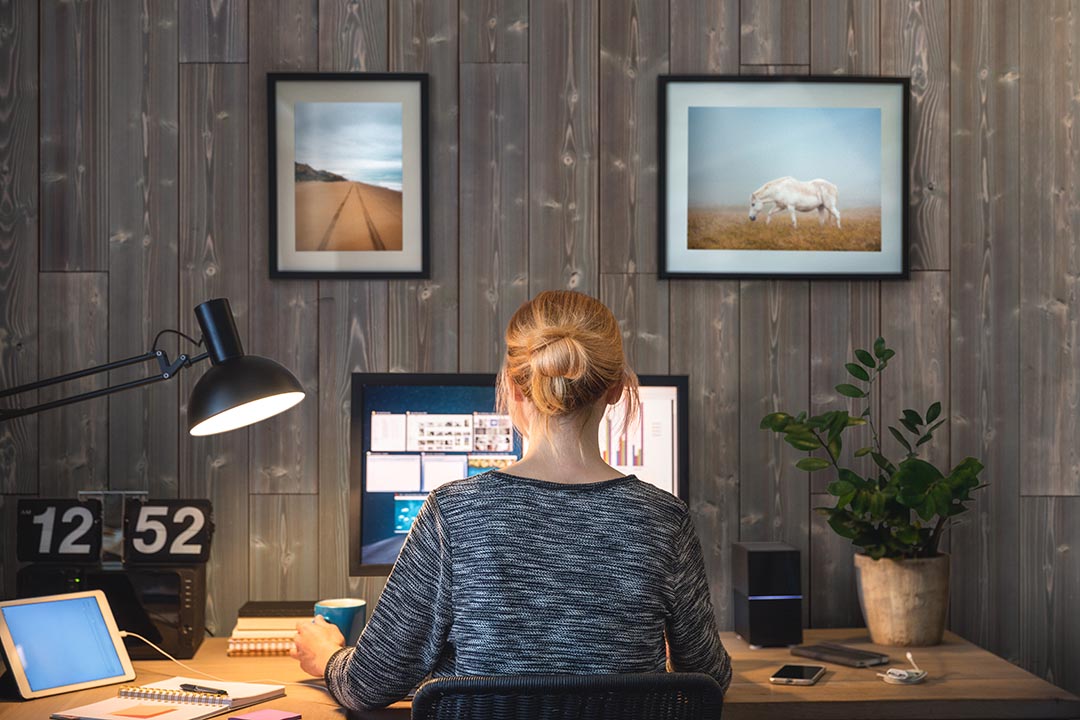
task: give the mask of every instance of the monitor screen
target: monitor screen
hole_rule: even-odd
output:
[[[356,373],[352,379],[352,424],[350,502],[350,574],[385,574],[395,560],[427,494],[444,483],[507,467],[522,457],[528,446],[514,430],[509,416],[496,413],[495,375]],[[631,474],[685,500],[687,468],[686,415],[687,380],[685,376],[641,376],[639,416],[625,423],[623,402],[609,407],[599,429],[600,450],[606,462],[625,474]]]
[[[43,602],[8,605],[0,609],[14,648],[31,690],[39,691],[112,678],[122,681],[125,670],[98,602],[94,597],[81,596],[68,599],[53,599]]]

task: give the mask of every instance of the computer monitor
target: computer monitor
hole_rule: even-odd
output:
[[[521,458],[527,446],[513,428],[509,416],[496,413],[495,374],[446,374],[356,373],[352,377],[350,485],[349,567],[351,575],[382,575],[388,573],[427,494],[444,483],[507,467]],[[685,376],[645,376],[640,376],[640,416],[625,424],[623,402],[609,407],[599,429],[600,450],[609,464],[686,500],[688,471],[687,410],[688,381]]]

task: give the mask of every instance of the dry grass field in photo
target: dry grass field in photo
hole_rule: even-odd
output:
[[[749,220],[747,206],[733,207],[693,208],[688,211],[687,249],[838,251],[881,251],[881,231],[880,208],[874,207],[845,209],[841,206],[841,227],[837,228],[835,222],[830,217],[824,226],[819,225],[817,212],[796,213],[798,227],[792,227],[790,213],[786,211],[774,215],[770,223],[765,222],[764,213],[754,221]]]

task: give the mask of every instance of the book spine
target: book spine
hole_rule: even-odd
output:
[[[296,646],[292,639],[282,639],[278,638],[258,639],[254,638],[236,639],[230,638],[226,654],[230,657],[241,656],[287,656]]]
[[[231,705],[231,700],[227,695],[179,690],[133,686],[120,686],[116,696],[127,699],[131,699],[211,706],[227,706]]]

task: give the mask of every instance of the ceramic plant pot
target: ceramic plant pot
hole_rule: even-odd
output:
[[[854,558],[857,585],[861,609],[874,644],[896,646],[928,646],[940,643],[944,630],[948,605],[950,564],[948,555],[943,554],[933,558],[919,559],[887,559],[875,560],[866,555],[856,554]]]

